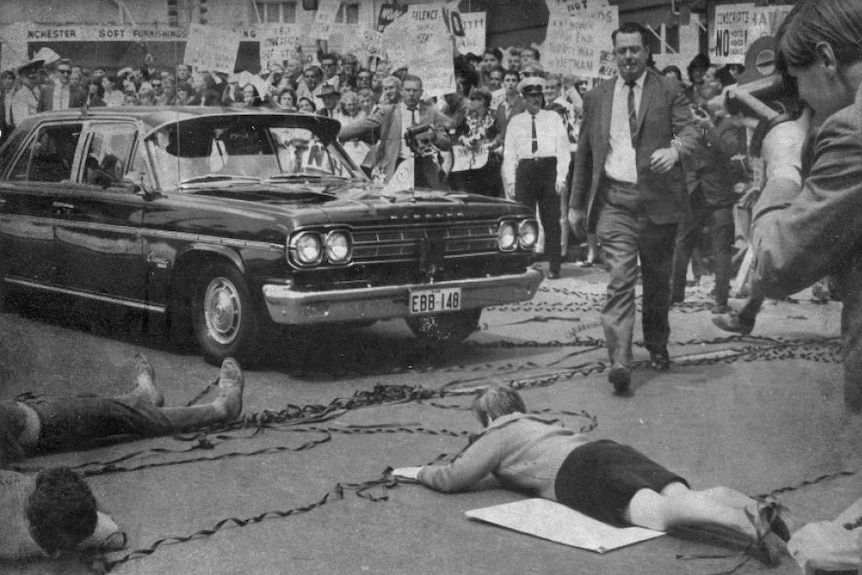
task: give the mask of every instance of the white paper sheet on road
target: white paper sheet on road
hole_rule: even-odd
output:
[[[465,511],[468,518],[489,523],[566,545],[602,553],[661,536],[665,533],[638,527],[618,528],[596,520],[561,504],[540,498],[534,498],[495,506]]]

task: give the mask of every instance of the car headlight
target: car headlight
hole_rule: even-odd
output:
[[[529,250],[533,249],[536,244],[538,236],[538,226],[536,222],[532,220],[524,220],[520,225],[518,230],[519,244],[522,249]]]
[[[326,235],[325,244],[325,252],[328,261],[333,264],[340,264],[345,263],[350,260],[352,253],[352,243],[349,233],[344,231],[333,231]]]
[[[498,230],[498,240],[499,248],[503,251],[510,251],[514,250],[518,241],[518,232],[515,223],[510,221],[505,221],[500,224]]]
[[[301,232],[292,239],[291,244],[291,249],[298,264],[306,266],[315,265],[322,261],[323,252],[320,234],[313,232]]]

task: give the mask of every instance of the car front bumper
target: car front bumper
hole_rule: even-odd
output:
[[[411,316],[408,306],[410,290],[461,287],[461,309],[471,309],[529,300],[533,298],[544,276],[540,270],[531,268],[524,273],[490,277],[448,281],[431,284],[405,284],[401,285],[325,291],[297,291],[290,286],[275,284],[265,284],[262,289],[268,313],[275,323],[290,325],[303,325],[388,319]]]

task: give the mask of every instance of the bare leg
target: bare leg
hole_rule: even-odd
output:
[[[757,536],[756,530],[745,514],[741,506],[742,500],[725,493],[731,500],[715,497],[715,492],[693,491],[680,483],[671,483],[660,493],[647,489],[642,489],[635,494],[626,510],[626,519],[635,525],[663,531],[680,526],[715,526],[727,528],[754,541]],[[757,502],[740,494],[746,499],[751,511],[757,515]]]

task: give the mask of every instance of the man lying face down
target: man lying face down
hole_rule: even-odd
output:
[[[125,536],[109,516],[97,510],[96,500],[89,487],[79,475],[65,467],[52,467],[44,470],[34,477],[7,470],[0,470],[0,559],[21,559],[40,556],[55,557],[64,552],[99,547],[106,550],[122,548],[125,544]]]

